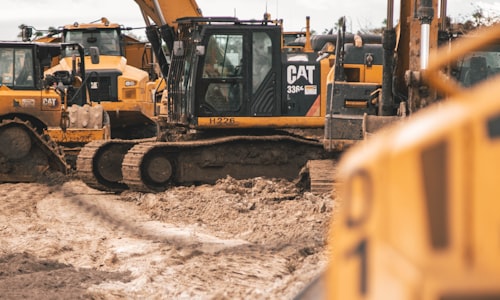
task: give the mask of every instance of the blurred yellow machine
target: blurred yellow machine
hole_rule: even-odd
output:
[[[500,24],[457,39],[450,44],[436,37],[440,35],[453,39],[449,32],[438,31],[438,23],[443,24],[444,19],[437,19],[438,0],[401,1],[401,20],[410,23],[400,27],[409,29],[405,38],[410,40],[409,56],[397,57],[401,62],[394,64],[396,70],[403,63],[410,67],[397,78],[406,77],[407,87],[395,85],[395,89],[408,88],[407,110],[412,114],[401,122],[372,135],[365,131],[368,120],[364,115],[362,138],[367,139],[346,152],[339,163],[337,176],[338,186],[339,211],[334,214],[329,239],[330,261],[326,271],[295,298],[302,299],[430,299],[442,300],[500,299],[500,224],[496,170],[500,167],[498,156],[500,149],[500,76]],[[446,16],[446,1],[440,1],[441,16]],[[438,41],[443,43],[437,52]]]
[[[500,77],[494,74],[500,70],[500,24],[469,37],[458,40],[451,51],[446,46],[430,60],[425,76],[427,82],[441,93],[451,95],[445,101],[420,112],[401,125],[380,133],[346,153],[339,167],[339,175],[342,182],[341,211],[334,216],[331,244],[332,259],[326,274],[327,299],[438,299],[443,300],[500,299],[500,207],[497,171],[500,167],[500,96],[499,91]],[[485,58],[488,64],[484,77],[494,77],[467,88],[437,70],[462,61],[463,56],[468,58],[471,69],[478,58]]]

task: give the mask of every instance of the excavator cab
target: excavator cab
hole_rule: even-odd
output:
[[[233,18],[187,18],[179,20],[180,32],[189,32],[186,36],[180,35],[180,39],[174,43],[174,47],[169,77],[169,112],[175,120],[186,120],[192,126],[200,125],[197,118],[209,118],[208,125],[231,125],[234,117],[267,116],[273,116],[281,114],[281,88],[277,83],[281,81],[281,30],[279,26],[256,24],[240,24],[238,20]],[[195,36],[191,39],[191,32],[195,32]]]
[[[488,47],[488,48],[473,52],[465,56],[452,67],[452,73],[457,80],[465,87],[473,86],[485,80],[500,71],[500,44]]]
[[[43,62],[46,62],[45,67],[49,66],[51,62],[40,60],[43,58],[58,55],[60,49],[58,45],[53,47],[39,45],[28,43],[2,43],[0,46],[0,84],[14,90],[33,90],[41,88],[42,83],[40,79],[44,77],[40,70],[39,65],[41,65],[43,73]]]
[[[320,114],[324,107],[320,103],[326,92],[323,88],[321,77],[327,74],[323,71],[330,68],[328,61],[317,61],[317,53],[291,52],[282,48],[282,32],[280,24],[266,20],[254,21],[243,21],[233,18],[185,18],[178,20],[180,34],[174,44],[168,79],[168,105],[169,120],[197,129],[232,128],[262,128],[322,126],[324,120]]]
[[[280,74],[280,46],[279,41],[280,35],[279,28],[265,26],[251,31],[244,26],[228,29],[215,26],[204,31],[202,43],[205,47],[205,55],[199,56],[197,68],[195,96],[196,114],[201,117],[248,116],[275,115],[280,107],[278,102],[280,90],[275,84]]]

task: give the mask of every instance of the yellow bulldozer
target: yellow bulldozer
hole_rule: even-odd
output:
[[[31,42],[0,42],[0,145],[0,182],[34,181],[41,176],[49,169],[65,173],[69,170],[71,163],[75,164],[76,154],[71,157],[71,151],[64,153],[62,146],[68,150],[78,149],[84,144],[92,140],[109,138],[109,121],[101,105],[91,105],[86,88],[85,66],[83,58],[84,50],[79,44],[54,44]],[[59,71],[44,75],[44,71],[50,67],[53,58],[57,58],[63,51],[71,51],[75,53],[71,58],[72,68],[68,71]],[[98,57],[93,57],[93,62],[98,63]]]

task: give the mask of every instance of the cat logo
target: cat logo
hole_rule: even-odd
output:
[[[43,98],[42,101],[42,105],[45,107],[56,107],[58,103],[57,98]]]
[[[309,82],[310,84],[314,84],[313,76],[316,67],[312,65],[291,65],[287,67],[287,80],[288,84],[294,84],[298,79],[303,78]]]

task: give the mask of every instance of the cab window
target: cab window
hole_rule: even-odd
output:
[[[240,109],[242,102],[243,81],[242,80],[243,44],[243,35],[215,34],[210,36],[208,41],[202,76],[206,84],[207,88],[204,97],[204,101],[218,113],[236,111]]]
[[[4,49],[0,49],[0,85],[4,85],[12,87],[34,87],[34,76],[33,59],[31,49],[2,48]]]
[[[272,55],[271,51],[272,47],[272,42],[270,38],[267,33],[263,32],[253,32],[252,45],[252,77],[253,87],[252,89],[255,94],[257,89],[270,71],[272,67]]]
[[[211,77],[230,77],[241,76],[239,72],[241,68],[241,63],[243,55],[243,35],[212,35],[209,40],[207,50],[207,55],[205,61],[203,75],[204,78]]]
[[[120,46],[120,36],[118,30],[114,29],[89,29],[87,30],[69,30],[64,33],[64,41],[67,43],[79,43],[85,48],[85,55],[89,55],[89,47],[98,47],[101,55],[119,56],[121,55]],[[63,53],[63,57],[67,57],[78,54],[77,50],[67,49]]]

